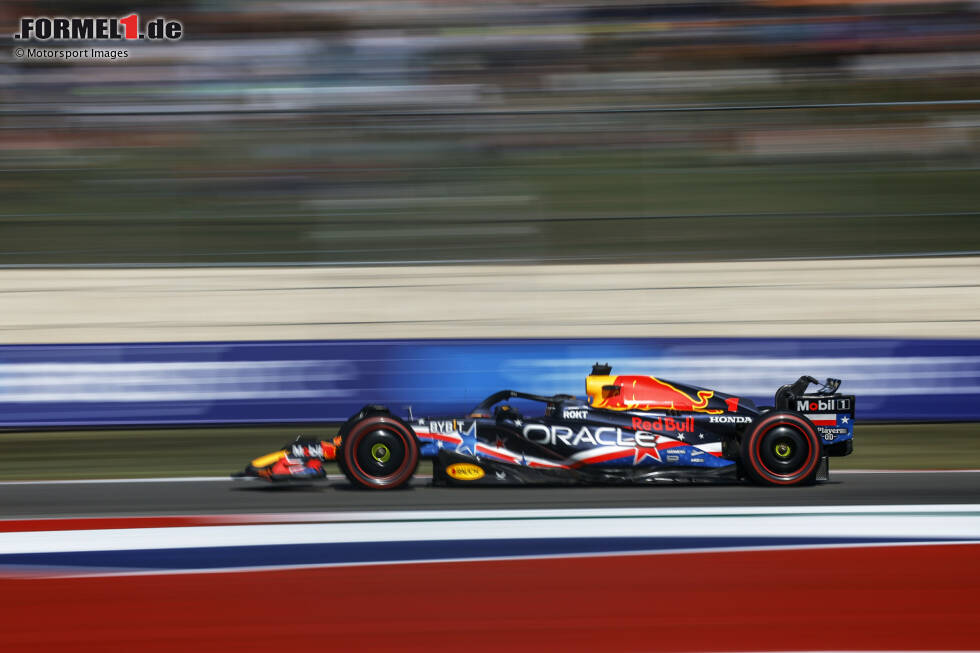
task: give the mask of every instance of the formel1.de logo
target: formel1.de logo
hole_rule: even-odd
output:
[[[142,26],[140,16],[136,13],[121,17],[21,17],[19,32],[13,34],[13,39],[48,42],[53,41],[132,40],[175,41],[183,37],[183,24],[177,20],[156,17],[147,21]]]

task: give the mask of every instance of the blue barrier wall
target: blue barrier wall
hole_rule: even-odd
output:
[[[0,346],[0,426],[34,427],[145,424],[184,424],[341,421],[367,403],[386,403],[398,411],[411,404],[416,415],[459,413],[498,389],[510,388],[545,394],[584,394],[584,378],[595,361],[609,362],[618,373],[647,373],[751,398],[762,404],[771,404],[774,390],[804,374],[845,379],[841,391],[856,395],[859,420],[980,420],[980,340],[804,339],[543,339],[511,340],[310,341],[17,346]]]

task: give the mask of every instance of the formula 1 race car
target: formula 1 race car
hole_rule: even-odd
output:
[[[369,405],[345,422],[332,442],[300,438],[276,452],[257,459],[234,477],[284,481],[325,479],[324,461],[335,459],[351,484],[372,489],[394,489],[409,482],[421,457],[432,458],[434,485],[631,484],[685,480],[745,480],[764,485],[801,485],[828,479],[828,458],[852,453],[855,397],[837,394],[841,381],[831,378],[811,395],[806,390],[818,381],[807,375],[775,392],[774,406],[757,408],[751,400],[647,376],[611,375],[611,366],[596,364],[586,380],[587,401],[568,395],[543,396],[507,390],[492,394],[463,417],[402,419],[383,406]],[[544,407],[539,415],[524,415],[509,401],[514,399]]]

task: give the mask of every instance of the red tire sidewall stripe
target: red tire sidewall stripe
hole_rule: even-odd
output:
[[[367,418],[358,424],[351,434],[346,437],[350,439],[350,446],[345,446],[344,455],[349,469],[356,470],[361,477],[375,485],[374,481],[384,481],[395,479],[404,474],[406,468],[413,468],[418,455],[417,450],[413,451],[411,445],[408,440],[411,436],[399,422],[382,417]],[[354,453],[357,447],[357,440],[366,432],[372,430],[378,426],[386,426],[385,430],[396,434],[402,439],[406,452],[405,461],[393,473],[383,477],[375,477],[368,473],[360,466]],[[386,487],[387,484],[376,484],[380,488]]]
[[[752,441],[749,448],[749,462],[757,473],[774,483],[788,485],[806,477],[819,462],[819,441],[813,428],[804,419],[789,415],[768,418],[769,423],[765,420],[761,421],[750,437]],[[761,461],[761,442],[764,435],[774,428],[784,424],[794,425],[799,429],[807,440],[810,451],[810,460],[804,469],[794,474],[789,478],[785,475],[776,474],[767,468]]]

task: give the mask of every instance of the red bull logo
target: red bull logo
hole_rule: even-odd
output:
[[[692,396],[671,384],[651,376],[634,376],[630,375],[610,376],[589,375],[586,382],[586,390],[594,407],[615,410],[675,410],[717,414],[724,413],[722,409],[708,409],[709,401],[715,393],[710,390],[701,390]]]
[[[694,432],[695,426],[693,417],[675,418],[669,417],[658,417],[651,420],[646,420],[640,417],[633,417],[631,427],[636,430],[659,432],[690,433]]]

